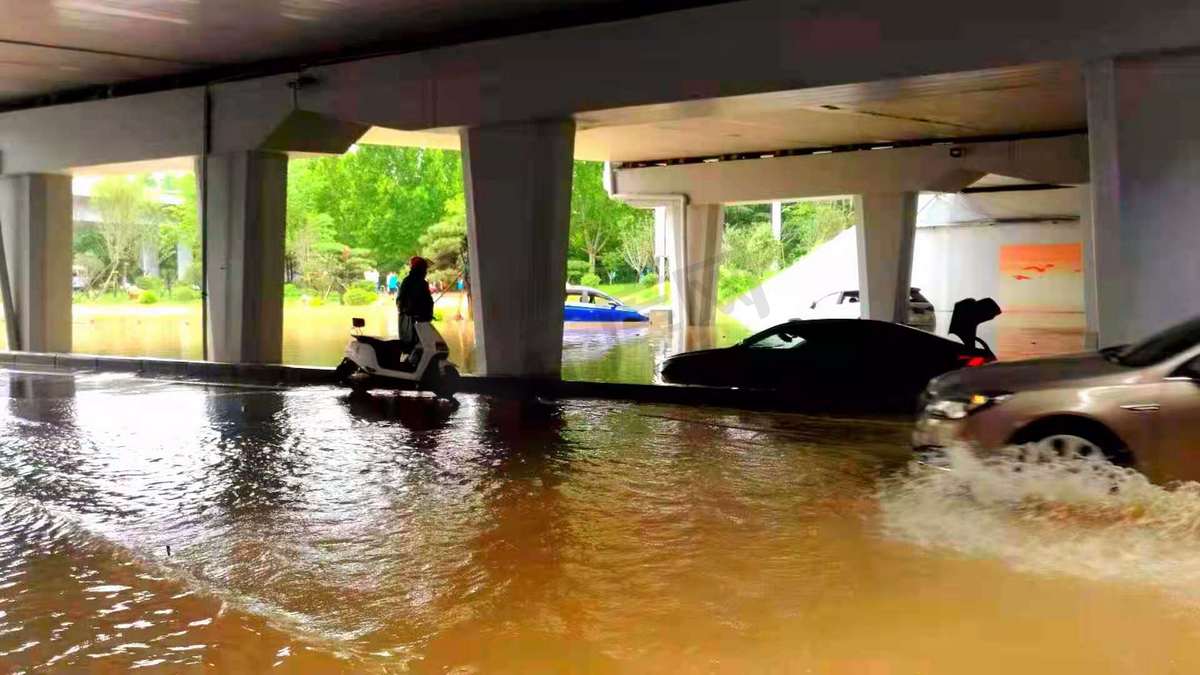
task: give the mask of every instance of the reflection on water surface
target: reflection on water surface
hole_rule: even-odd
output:
[[[597,402],[521,403],[466,396],[457,409],[428,400],[393,395],[356,397],[328,388],[285,390],[187,385],[108,375],[62,376],[4,373],[0,383],[0,662],[7,670],[114,671],[145,665],[176,673],[181,664],[207,665],[222,672],[414,672],[499,673],[562,672],[808,672],[831,673],[1190,672],[1200,665],[1193,638],[1200,626],[1195,598],[1159,581],[1183,558],[1159,555],[1170,542],[1128,547],[1140,531],[1085,519],[1060,525],[1095,546],[1069,548],[1078,563],[1121,551],[1145,557],[1100,576],[1008,552],[1040,538],[1021,499],[991,499],[905,475],[907,427],[901,423]],[[1152,566],[1158,575],[1121,573]]]

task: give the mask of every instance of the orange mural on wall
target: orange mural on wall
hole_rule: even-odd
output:
[[[1077,242],[1062,244],[1025,244],[1001,246],[999,251],[1000,291],[999,301],[1005,312],[1035,311],[1083,312],[1083,277],[1082,244]]]

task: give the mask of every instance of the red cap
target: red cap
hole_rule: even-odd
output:
[[[410,259],[410,268],[415,269],[427,269],[428,263],[425,259],[419,256],[415,256]]]

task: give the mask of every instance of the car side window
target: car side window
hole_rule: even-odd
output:
[[[754,349],[792,349],[805,343],[804,338],[789,332],[785,330],[781,330],[763,337],[747,346]]]
[[[1196,357],[1182,365],[1175,371],[1175,375],[1181,377],[1188,377],[1194,380],[1200,381],[1200,357]]]

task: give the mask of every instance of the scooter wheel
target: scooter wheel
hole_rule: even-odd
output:
[[[357,372],[358,368],[357,364],[348,359],[344,359],[336,368],[334,372],[335,383],[346,383],[350,376]]]
[[[448,364],[439,369],[439,374],[432,388],[434,392],[439,398],[448,399],[452,399],[457,392],[459,384],[460,374],[455,366]]]

